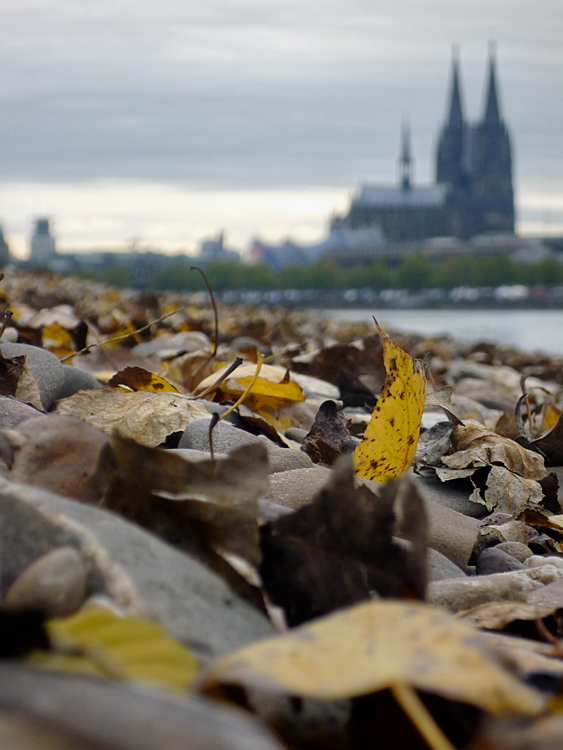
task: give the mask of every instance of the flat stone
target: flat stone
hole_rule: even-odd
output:
[[[512,542],[503,542],[497,545],[497,549],[501,550],[511,555],[519,561],[523,563],[534,554],[532,552],[527,545],[520,542],[510,541]]]
[[[486,548],[479,556],[476,562],[476,572],[478,576],[487,575],[525,569],[526,566],[511,555],[504,551],[498,549],[498,546]]]
[[[526,565],[530,568],[534,568],[541,567],[547,565],[552,565],[558,568],[563,568],[563,558],[555,556],[549,556],[533,555],[526,560]]]
[[[279,504],[288,508],[297,509],[311,502],[315,496],[328,482],[333,470],[324,467],[313,466],[309,468],[300,468],[272,475],[270,479],[270,489],[266,499]]]
[[[11,586],[3,600],[3,606],[15,609],[26,609],[42,612],[47,618],[64,617],[74,613],[79,609],[85,599],[87,582],[87,570],[80,554],[73,546],[56,548],[38,559],[21,574]]]
[[[214,452],[226,454],[239,447],[258,443],[266,446],[268,451],[269,469],[271,474],[288,471],[292,469],[314,467],[313,462],[304,452],[297,449],[278,447],[266,438],[255,436],[224,421],[220,421],[213,430],[213,440]],[[188,425],[179,442],[178,448],[202,451],[209,455],[209,419],[199,419]]]
[[[34,419],[43,415],[41,411],[30,405],[11,397],[0,396],[0,429],[13,429],[23,422],[29,419]]]
[[[150,615],[162,623],[169,633],[189,646],[202,662],[206,662],[259,638],[271,635],[274,629],[265,616],[235,594],[221,578],[197,560],[165,543],[157,537],[107,510],[77,502],[31,486],[10,481],[0,475],[0,568],[2,572],[2,586],[8,587],[19,574],[42,555],[59,546],[73,546],[90,562],[87,594],[106,594],[129,611]]]
[[[563,570],[548,565],[537,568],[489,575],[438,581],[429,584],[427,598],[429,603],[455,611],[470,609],[485,603],[503,601],[526,601],[529,593],[563,577]]]
[[[64,381],[61,389],[57,396],[57,399],[67,398],[80,390],[92,389],[101,386],[100,382],[89,372],[76,366],[63,364],[64,377]]]
[[[58,358],[48,350],[25,344],[4,342],[0,342],[0,352],[4,358],[11,358],[19,356],[26,356],[28,366],[37,383],[43,407],[48,410],[57,397],[64,383],[64,372],[63,367]]]

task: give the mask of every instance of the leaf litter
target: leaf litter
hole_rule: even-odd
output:
[[[172,294],[119,293],[94,284],[29,276],[6,278],[4,291],[14,314],[5,323],[24,342],[44,347],[110,383],[60,399],[53,413],[1,434],[0,446],[8,477],[110,509],[141,525],[218,572],[237,593],[266,614],[273,604],[283,610],[290,631],[273,639],[254,643],[216,662],[200,681],[198,689],[225,697],[233,686],[325,701],[352,699],[352,714],[367,710],[380,722],[387,719],[370,699],[387,691],[430,747],[452,747],[448,724],[459,701],[489,715],[535,716],[545,708],[545,697],[520,680],[517,673],[496,655],[510,651],[502,631],[516,621],[553,623],[559,615],[559,593],[521,605],[501,601],[458,619],[425,603],[428,533],[423,498],[409,472],[421,434],[415,470],[473,484],[468,493],[491,513],[481,530],[525,544],[533,533],[551,533],[552,555],[563,537],[558,491],[546,469],[562,456],[563,363],[549,363],[495,348],[466,348],[452,341],[372,332],[367,326],[335,326],[294,311],[256,310],[214,303],[215,317],[203,303]],[[52,642],[51,653],[37,657],[57,669],[97,670],[104,679],[148,682],[185,691],[198,669],[191,655],[144,641],[152,625],[84,608],[70,618],[44,623]],[[189,461],[170,450],[191,421],[210,417],[208,398],[224,411],[242,397],[244,401],[227,416],[241,429],[266,437],[290,451],[299,449],[284,433],[289,426],[306,431],[303,448],[316,462],[333,468],[326,486],[299,509],[262,524],[258,508],[268,491],[267,451],[260,445],[243,447],[224,457]],[[39,391],[26,363],[15,360],[0,373],[0,387],[9,399],[40,406]],[[526,631],[525,645],[512,650],[524,676],[545,658],[563,673],[563,661]],[[135,666],[122,666],[125,651],[113,654],[98,638],[96,620],[120,629],[124,649],[134,653]],[[513,416],[479,401],[484,390],[474,382],[487,379],[502,391],[499,408],[509,394],[517,405]],[[514,434],[522,424],[517,390],[521,375],[528,376],[528,434]],[[430,364],[433,383],[448,389],[426,399],[426,371],[421,358]],[[233,351],[228,344],[239,336],[245,361],[233,372]],[[21,654],[41,641],[33,627],[27,647],[25,637],[13,651]],[[382,484],[355,487],[354,473]],[[446,700],[439,711],[429,698],[434,694]],[[194,333],[186,350],[178,336]],[[266,350],[277,364],[260,364]],[[437,427],[427,430],[425,420],[431,413]],[[482,631],[500,629],[495,642]],[[162,337],[162,346],[141,348]],[[435,417],[436,409],[446,413],[447,422]],[[12,625],[6,643],[17,636]]]

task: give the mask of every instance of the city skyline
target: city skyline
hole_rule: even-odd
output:
[[[416,184],[432,181],[437,135],[446,110],[452,44],[459,45],[464,109],[473,120],[481,116],[488,40],[496,39],[503,114],[514,136],[516,204],[519,230],[528,234],[563,233],[563,67],[559,38],[563,9],[550,0],[530,3],[476,0],[469,8],[435,0],[424,4],[403,0],[384,10],[366,2],[272,0],[268,5],[252,0],[182,3],[169,0],[132,5],[101,0],[95,7],[80,0],[26,0],[0,10],[6,41],[0,52],[2,123],[0,127],[0,219],[9,242],[19,256],[27,245],[33,217],[50,215],[60,250],[122,245],[137,237],[141,244],[169,251],[194,250],[198,241],[224,228],[228,244],[241,248],[256,234],[274,242],[289,234],[299,241],[318,241],[333,213],[345,209],[352,191],[363,181],[396,182],[401,119],[410,119]]]

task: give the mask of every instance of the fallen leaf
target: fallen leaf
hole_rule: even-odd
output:
[[[135,617],[121,617],[107,610],[89,607],[68,618],[52,620],[47,623],[47,630],[51,643],[51,652],[33,652],[28,658],[29,663],[47,668],[71,672],[84,672],[98,676],[148,683],[156,687],[183,692],[197,675],[199,668],[195,657],[181,644],[170,637],[159,624]],[[79,656],[67,653],[70,649],[81,652]]]
[[[387,377],[363,439],[354,452],[355,472],[360,476],[380,482],[405,474],[415,457],[420,429],[420,424],[426,396],[426,378],[424,364],[420,361],[413,359],[395,343],[377,326],[383,342],[383,353]]]
[[[112,386],[77,392],[57,405],[56,413],[75,416],[110,434],[117,429],[121,435],[132,438],[144,445],[153,447],[164,443],[167,437],[174,433],[183,432],[192,421],[209,417],[209,413],[202,403],[188,399],[180,394],[168,393],[130,392]]]
[[[329,400],[322,403],[317,413],[313,425],[301,444],[301,450],[311,457],[314,463],[321,463],[332,465],[341,454],[353,452],[357,442],[351,438],[342,413],[334,401]]]
[[[534,440],[529,440],[524,437],[519,437],[519,442],[527,448],[531,450],[536,451],[544,457],[545,461],[548,466],[558,466],[563,465],[563,417],[559,417],[554,427],[540,437]]]
[[[476,627],[491,630],[501,630],[516,620],[533,621],[539,618],[543,618],[553,613],[558,608],[548,604],[541,605],[512,601],[502,601],[483,604],[468,610],[463,611],[456,614],[460,619],[470,622]]]
[[[0,353],[0,396],[15,397],[17,386],[23,370],[25,360],[25,356],[21,356],[12,358],[4,358]]]
[[[484,494],[480,492],[474,492],[471,496],[471,500],[482,503],[490,511],[499,511],[509,513],[515,516],[528,507],[540,506],[544,500],[544,496],[541,485],[536,481],[522,477],[502,466],[494,465],[490,469],[486,481],[487,486]]]
[[[181,393],[181,391],[173,384],[161,376],[137,366],[129,366],[112,376],[106,383],[111,386],[125,386],[134,391],[145,391],[157,393],[168,392]]]
[[[15,394],[15,398],[23,402],[28,403],[42,411],[43,409],[39,388],[27,362],[27,357],[25,357],[21,374],[18,381]]]
[[[441,610],[424,604],[380,601],[359,604],[297,628],[286,634],[253,643],[218,661],[202,679],[202,689],[210,691],[221,685],[234,685],[324,700],[339,700],[367,694],[401,684],[475,706],[496,715],[508,714],[537,715],[545,708],[545,700],[541,694],[521,682],[503,667],[485,647],[478,631]]]
[[[552,404],[548,404],[544,414],[543,421],[543,426],[545,431],[552,429],[557,423],[562,413],[561,409],[558,408]]]
[[[388,597],[424,598],[426,582],[426,544],[427,526],[423,503],[413,484],[408,481],[387,484],[376,498],[366,486],[355,488],[351,456],[339,458],[328,483],[310,504],[261,527],[262,549],[264,558],[261,569],[262,579],[272,601],[285,609],[288,624],[294,625],[371,597],[373,593]],[[411,541],[410,546],[393,539],[394,532]],[[396,521],[400,513],[402,522]]]
[[[544,461],[540,455],[524,448],[516,442],[496,434],[474,420],[468,420],[462,425],[455,425],[452,430],[452,452],[442,458],[442,462],[449,468],[458,470],[488,466],[498,463],[515,473],[528,479],[539,480],[546,476],[546,471]]]

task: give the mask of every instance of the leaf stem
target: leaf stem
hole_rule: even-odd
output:
[[[218,313],[216,303],[212,289],[205,273],[200,267],[196,266],[191,266],[189,270],[194,270],[199,272],[202,276],[208,290],[213,308],[214,316],[214,348],[212,354],[212,358],[216,356],[218,345],[219,332],[218,329]]]
[[[413,688],[406,684],[398,682],[391,685],[391,690],[396,700],[418,730],[432,750],[455,750],[453,745],[442,731]]]

